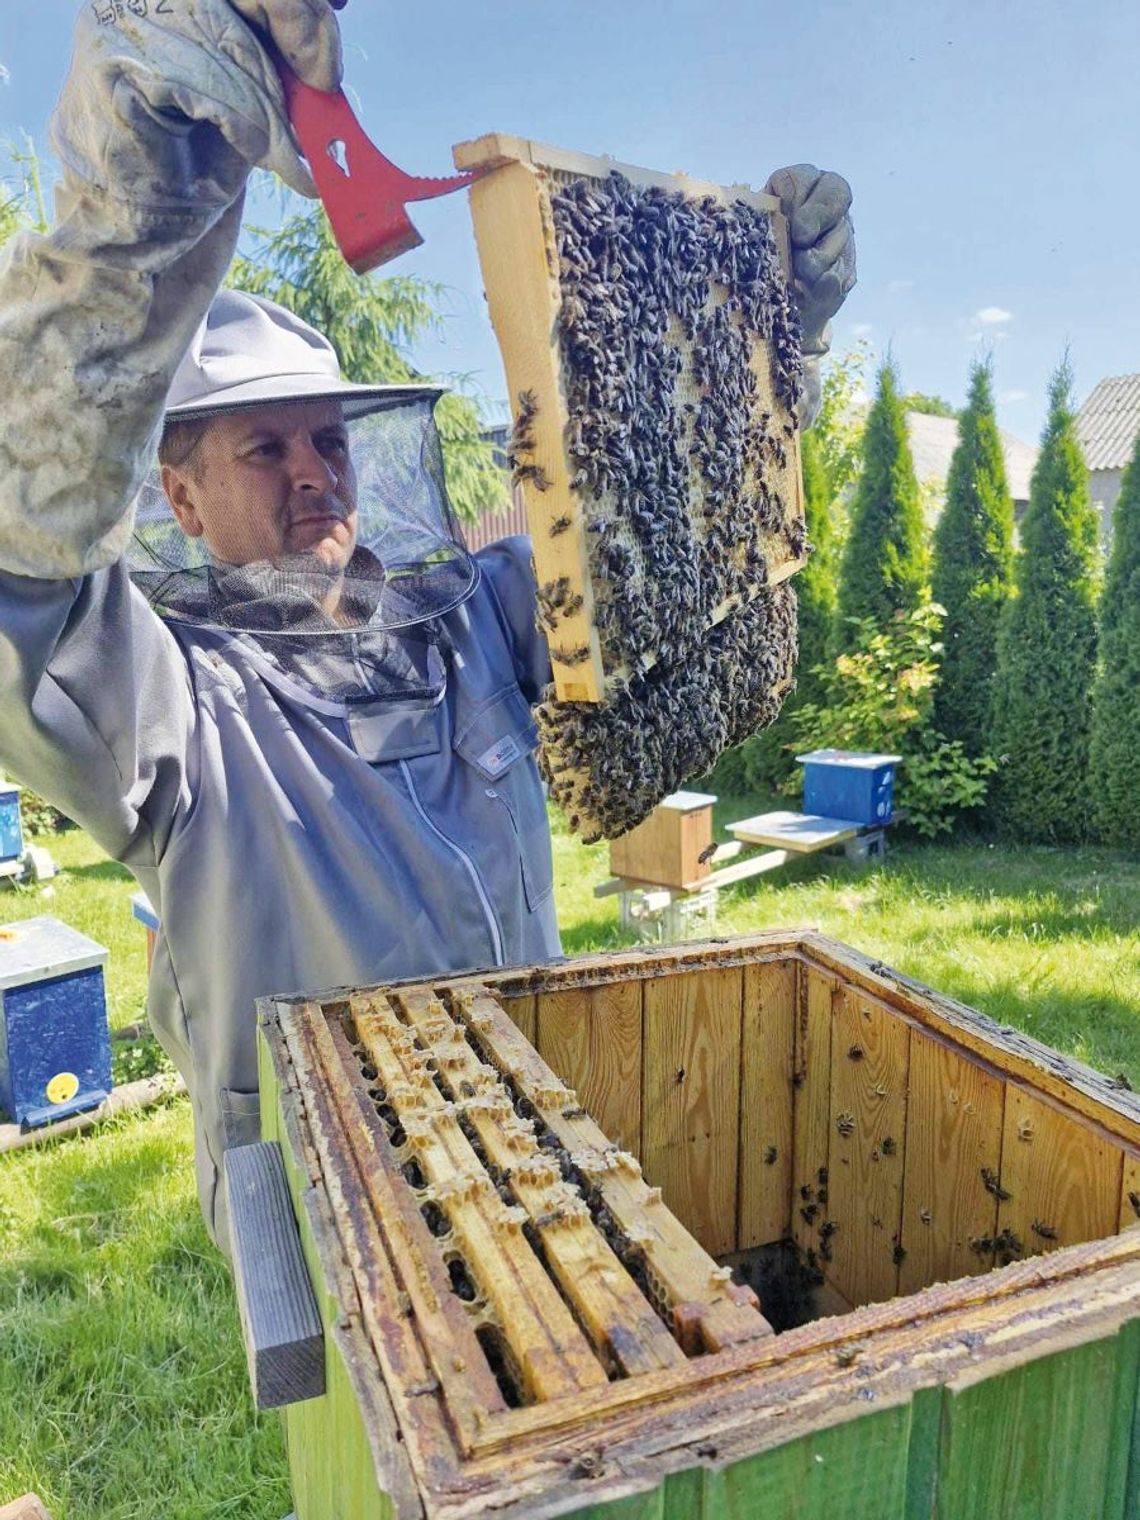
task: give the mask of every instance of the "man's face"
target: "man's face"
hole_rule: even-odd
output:
[[[221,415],[211,422],[184,467],[163,466],[163,486],[182,529],[192,537],[203,536],[215,559],[235,566],[301,554],[314,556],[331,573],[343,570],[354,552],[356,533],[356,481],[341,404],[322,400],[292,403],[274,403]]]

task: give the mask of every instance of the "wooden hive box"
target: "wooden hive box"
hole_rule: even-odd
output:
[[[713,850],[713,809],[716,799],[714,795],[682,791],[664,798],[643,823],[611,842],[609,856],[611,874],[619,878],[645,884],[681,888],[693,886],[712,873],[711,858]]]
[[[612,1516],[621,1520],[825,1520],[1132,1520],[1140,1505],[1140,1153],[1140,1101],[1115,1083],[814,933],[781,931],[745,939],[621,954],[261,1005],[263,1135],[281,1142],[305,1251],[326,1326],[326,1394],[286,1411],[297,1520],[391,1516]],[[756,1305],[716,1262],[733,1264],[760,1289]]]
[[[682,174],[666,174],[500,134],[490,134],[453,150],[458,168],[491,167],[471,188],[470,200],[487,302],[504,362],[515,418],[513,461],[523,491],[559,701],[598,702],[617,679],[653,665],[665,648],[693,640],[742,601],[785,579],[805,562],[803,500],[793,394],[798,381],[798,335],[787,299],[787,231],[777,198],[742,186],[720,186]],[[773,257],[762,273],[751,262],[736,275],[731,260],[703,259],[701,219],[740,214],[768,223]],[[597,237],[570,246],[568,195],[597,210]],[[601,230],[615,184],[631,197],[620,234],[611,238]],[[717,359],[710,320],[719,314],[729,333],[724,372],[709,370],[704,355]],[[737,334],[749,392],[737,396],[728,381]],[[654,229],[672,204],[685,211],[684,241],[669,226],[658,240]],[[693,577],[659,598],[663,578],[685,562]],[[700,580],[700,595],[688,612],[681,605]],[[752,321],[749,301],[772,301]],[[606,316],[594,332],[587,321],[602,307]],[[646,603],[630,606],[641,587]]]

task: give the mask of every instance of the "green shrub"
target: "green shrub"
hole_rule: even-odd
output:
[[[945,505],[935,530],[931,589],[935,600],[947,610],[942,629],[943,648],[934,711],[937,728],[975,754],[984,751],[995,667],[999,616],[1012,590],[1014,516],[995,413],[989,364],[977,363],[971,375],[968,406],[961,419],[959,438],[949,469]]]
[[[907,813],[906,826],[927,839],[951,830],[960,812],[978,808],[984,800],[988,778],[996,766],[989,756],[968,756],[960,742],[948,739],[933,728],[932,715],[942,609],[925,597],[913,611],[896,613],[882,628],[872,619],[857,619],[847,638],[851,648],[819,671],[825,694],[823,702],[806,704],[793,717],[797,748],[831,747],[900,754],[894,789],[895,806]]]
[[[869,619],[884,627],[895,612],[916,609],[925,580],[926,552],[921,500],[909,446],[904,413],[893,366],[887,362],[879,372],[877,394],[863,434],[862,465],[852,508],[839,588],[837,639],[839,647],[852,647],[850,640],[859,621]]]
[[[1113,539],[1101,604],[1100,669],[1094,686],[1090,762],[1090,777],[1096,826],[1106,843],[1140,848],[1140,436],[1113,511]]]
[[[1091,695],[1095,661],[1094,578],[1097,549],[1097,518],[1089,496],[1087,474],[1077,441],[1071,401],[1071,372],[1065,360],[1050,382],[1049,411],[1021,533],[1021,550],[1016,559],[1016,595],[1008,602],[1000,621],[988,746],[1000,765],[991,793],[993,821],[1005,834],[1028,841],[1073,843],[1090,833],[1089,750]]]
[[[69,818],[53,805],[28,788],[22,787],[20,794],[20,812],[22,829],[25,838],[50,833],[58,833],[75,826]]]

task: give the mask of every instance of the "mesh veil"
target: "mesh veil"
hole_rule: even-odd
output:
[[[477,582],[478,570],[464,544],[446,490],[441,445],[432,414],[438,391],[397,391],[358,399],[341,395],[357,482],[357,534],[355,550],[346,568],[335,578],[311,555],[299,554],[237,566],[212,559],[203,539],[186,536],[175,519],[155,467],[136,499],[135,529],[127,557],[130,576],[158,613],[168,619],[216,628],[237,635],[284,674],[329,697],[373,699],[391,692],[422,696],[424,662],[399,651],[434,639],[428,625],[465,600]],[[334,589],[340,594],[335,618],[325,610]],[[194,414],[208,420],[209,409]]]
[[[446,491],[441,446],[432,415],[434,393],[398,399],[357,416],[345,405],[350,447],[357,475],[357,544],[343,577],[343,604],[356,630],[405,628],[439,616],[464,600],[474,586],[476,570],[465,548]],[[330,588],[330,577],[311,557],[301,554],[234,567],[212,560],[203,540],[183,534],[165,497],[156,467],[137,497],[134,536],[127,555],[131,577],[161,614],[242,632],[324,636],[339,628],[321,609]]]

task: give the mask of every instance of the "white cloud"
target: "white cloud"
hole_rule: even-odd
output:
[[[10,79],[10,71],[0,62],[0,84],[7,84]]]
[[[899,294],[906,293],[914,288],[914,281],[911,279],[900,279],[889,280],[886,286],[887,294]]]
[[[975,313],[972,320],[976,323],[986,326],[992,326],[1007,323],[1012,320],[1013,313],[1005,309],[997,306],[988,306],[982,308]]]
[[[1012,389],[1004,391],[998,393],[997,399],[1000,404],[1013,404],[1024,400],[1028,398],[1028,392],[1020,389]]]
[[[873,325],[867,321],[853,325],[852,330],[853,336],[857,338],[869,338],[873,331]]]

